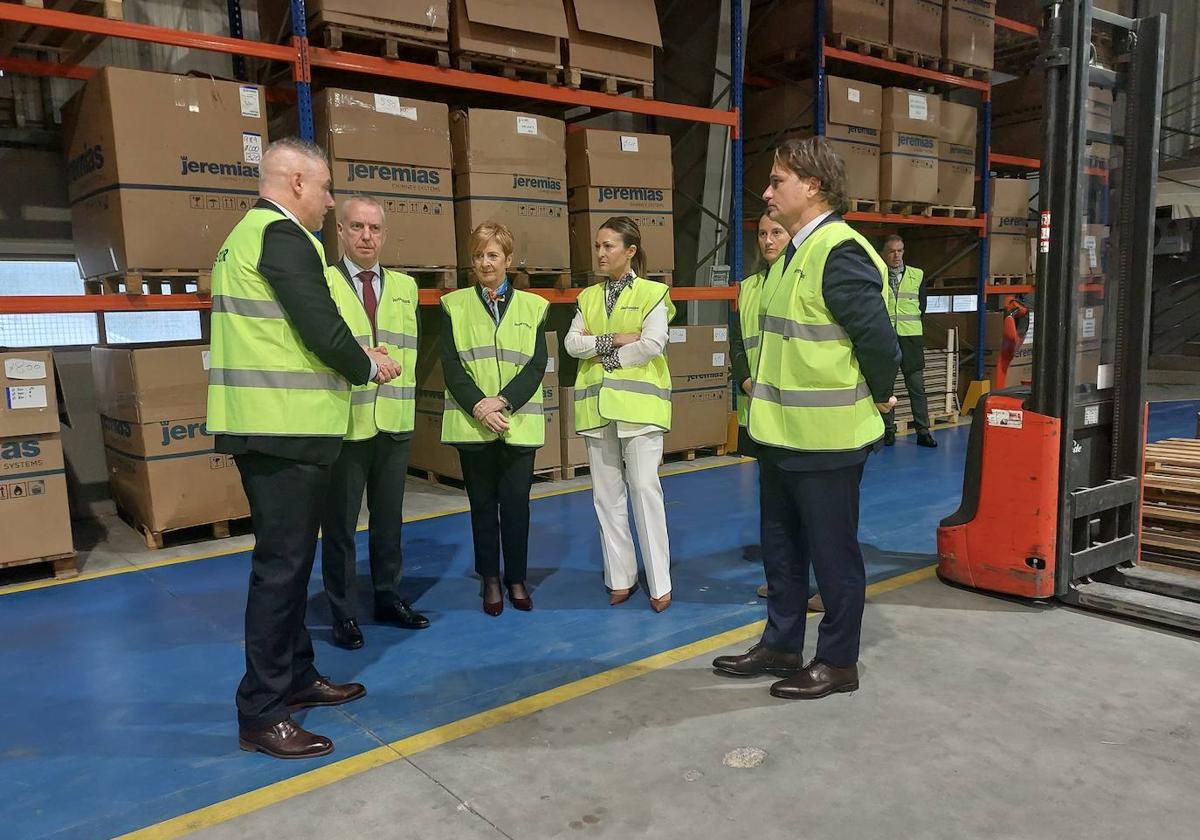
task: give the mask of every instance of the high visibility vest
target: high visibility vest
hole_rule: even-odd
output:
[[[669,432],[671,425],[671,378],[665,353],[652,359],[644,365],[606,372],[599,356],[580,360],[576,378],[574,406],[576,431],[581,432],[604,427],[613,420],[638,425],[652,425]],[[587,330],[593,335],[641,332],[645,319],[658,304],[665,301],[669,320],[676,314],[667,285],[638,277],[618,297],[611,316],[606,312],[604,283],[590,286],[579,295],[577,303]]]
[[[738,314],[743,344],[751,372],[756,368],[760,338],[759,321],[759,302],[767,272],[759,272],[741,281],[738,293]],[[747,425],[750,397],[743,391],[741,382],[735,382],[736,400],[738,422],[743,428]]]
[[[800,247],[787,266],[781,259],[770,268],[759,305],[761,333],[748,417],[748,433],[757,443],[798,451],[849,451],[864,447],[882,437],[884,425],[844,329],[834,321],[823,298],[823,276],[828,255],[838,246],[849,241],[859,242],[877,268],[883,289],[887,287],[886,267],[869,243],[842,221],[834,221],[817,228]]]
[[[906,266],[896,294],[892,295],[890,282],[885,282],[889,312],[897,336],[921,336],[923,332],[920,304],[920,288],[923,281],[923,270]]]
[[[345,437],[349,424],[351,383],[322,362],[317,355],[308,348],[282,308],[269,282],[258,270],[266,228],[286,216],[274,209],[252,208],[230,233],[218,253],[211,275],[212,295],[209,387],[207,409],[207,427],[210,432],[249,435],[318,436]],[[305,231],[316,255],[324,263],[322,243]]]
[[[415,424],[416,369],[418,338],[418,293],[416,281],[408,275],[382,268],[382,284],[376,312],[376,335],[372,336],[369,318],[353,284],[339,266],[330,266],[325,273],[334,301],[355,338],[364,347],[386,345],[389,356],[401,366],[401,375],[382,387],[373,382],[352,388],[350,421],[345,440],[354,441],[370,439],[379,431],[394,433],[412,432]]]
[[[486,397],[495,397],[533,358],[537,342],[545,340],[542,328],[549,302],[540,296],[510,288],[510,299],[499,324],[495,322],[475,287],[454,291],[442,298],[441,305],[451,320],[455,346],[465,369]],[[540,447],[545,443],[545,422],[543,412],[543,388],[537,387],[531,400],[508,416],[509,430],[501,437],[475,419],[472,413],[474,406],[459,406],[447,388],[442,425],[442,441],[446,443],[484,443],[502,438],[509,446]]]

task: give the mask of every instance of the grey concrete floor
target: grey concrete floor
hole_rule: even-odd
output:
[[[1196,639],[1061,607],[1032,607],[952,588],[930,579],[871,599],[866,610],[861,691],[814,702],[777,701],[766,692],[771,679],[730,680],[711,673],[711,654],[659,670],[393,762],[199,832],[204,840],[224,838],[408,837],[429,840],[468,838],[758,838],[1119,839],[1200,837],[1200,692],[1200,646]],[[728,755],[746,746],[766,753],[757,767],[731,767]]]

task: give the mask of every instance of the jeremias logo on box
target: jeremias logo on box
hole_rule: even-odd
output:
[[[205,437],[211,436],[207,430],[206,424],[196,422],[184,424],[173,424],[169,421],[162,421],[160,430],[162,437],[160,446],[168,446],[174,441],[181,441],[187,439],[195,439],[197,435]]]
[[[609,201],[660,202],[665,200],[665,191],[661,189],[630,187],[598,187],[597,192],[598,203]]]
[[[237,161],[229,162],[221,162],[199,161],[190,159],[186,156],[181,156],[181,175],[185,176],[197,174],[202,174],[251,178],[258,178],[260,174],[258,166]]]
[[[98,144],[97,145],[85,148],[83,152],[68,161],[68,179],[72,181],[98,170],[104,166],[104,152],[102,146]]]
[[[535,189],[559,192],[563,189],[563,182],[559,179],[543,177],[534,177],[514,175],[512,186],[515,189],[523,188],[530,189]]]
[[[36,438],[26,440],[7,440],[0,444],[0,460],[11,460],[35,458],[41,454],[40,443]]]
[[[434,185],[440,185],[441,173],[437,170],[404,165],[374,164],[347,162],[346,169],[347,184],[359,180],[373,180]]]
[[[874,129],[860,126],[848,126],[847,130],[849,134],[858,134],[871,137],[878,137],[878,131]]]
[[[898,137],[898,145],[929,150],[935,149],[935,141],[931,138],[915,135],[900,134]]]
[[[996,220],[998,225],[1008,227],[1023,227],[1028,225],[1029,221],[1026,217],[998,217]]]

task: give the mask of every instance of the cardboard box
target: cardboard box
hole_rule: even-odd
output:
[[[376,94],[329,88],[314,96],[314,121],[318,140],[330,152],[334,191],[339,200],[355,193],[367,193],[382,201],[389,233],[379,261],[385,267],[454,267],[457,260],[448,107],[444,104]],[[331,264],[342,259],[335,211],[328,212],[323,235],[327,258]]]
[[[570,258],[570,245],[566,180],[565,127],[562,121],[530,114],[482,109],[455,112],[451,117],[456,225],[459,266],[471,267],[470,232],[484,221],[499,221],[509,226],[515,238],[513,268],[568,269]]]
[[[449,21],[448,0],[306,0],[305,6],[310,31],[315,32],[323,23],[385,34],[403,35],[436,44],[445,44],[448,39]],[[258,7],[259,24],[263,39],[272,43],[291,42],[291,26],[288,0],[259,0]]]
[[[58,434],[41,434],[0,438],[0,511],[6,524],[4,540],[0,542],[0,565],[67,554],[74,552],[68,502],[65,463],[61,440]]]
[[[989,275],[1029,275],[1029,258],[1028,239],[1025,234],[993,233],[989,236]]]
[[[730,348],[727,326],[704,325],[671,327],[666,352],[673,390],[691,390],[726,386],[729,382]]]
[[[731,400],[729,386],[703,387],[672,390],[672,428],[664,437],[664,454],[693,449],[724,446],[727,434]]]
[[[976,167],[972,164],[939,158],[937,180],[937,203],[943,205],[968,207],[975,206],[976,192]]]
[[[1020,178],[992,178],[990,189],[991,198],[989,213],[989,221],[990,231],[994,233],[1014,233],[1025,234],[1030,230],[1029,182]]]
[[[640,228],[647,273],[671,272],[674,268],[673,179],[670,137],[664,135],[638,134],[585,128],[568,136],[566,141],[568,202],[570,216],[571,268],[574,273],[599,273],[593,242],[600,225],[611,216],[626,215],[634,219]]]
[[[59,427],[59,415],[58,388],[52,352],[48,350],[24,349],[0,353],[0,362],[3,366],[0,375],[3,399],[0,403],[0,437],[27,436],[58,433]]]
[[[885,130],[882,135],[879,197],[882,202],[905,202],[936,203],[938,199],[938,157],[939,141],[932,137]]]
[[[993,88],[993,120],[992,147],[994,152],[1024,156],[1040,157],[1043,143],[1041,117],[1043,97],[1043,77],[1041,73],[1033,73],[1027,76],[998,85]],[[1103,144],[1112,134],[1113,100],[1112,91],[1089,85],[1087,101],[1085,105],[1086,127],[1093,145]]]
[[[563,62],[570,69],[610,76],[652,82],[654,78],[654,48],[663,46],[655,0],[565,0],[568,33]],[[613,27],[613,21],[620,21],[620,27]]]
[[[100,414],[114,419],[138,424],[182,418],[206,417],[209,349],[208,344],[160,344],[151,345],[92,347],[91,354],[94,386]]]
[[[944,0],[942,47],[942,56],[949,61],[990,70],[994,65],[995,35],[994,30],[995,0]]]
[[[814,0],[779,0],[775,3],[767,5],[763,11],[753,10],[750,24],[753,36],[747,56],[766,60],[776,59],[782,53],[811,53],[813,40]],[[820,0],[825,3],[824,16],[827,33],[882,45],[889,44],[890,31],[889,0]]]
[[[948,158],[970,163],[974,163],[976,159],[975,154],[980,116],[977,107],[942,100],[939,106],[939,139],[943,144],[943,156]]]
[[[451,7],[450,48],[454,54],[466,54],[504,61],[539,64],[554,67],[560,66],[561,53],[558,39],[569,37],[563,0],[453,0]]]
[[[892,0],[890,15],[890,43],[898,49],[905,50],[932,57],[942,57],[942,46],[943,6],[941,0]]]
[[[937,139],[940,135],[941,109],[942,100],[938,95],[897,87],[889,87],[882,90],[881,105],[881,127],[884,132],[911,134]]]
[[[91,277],[133,269],[209,270],[222,241],[258,198],[259,164],[267,136],[266,105],[260,86],[202,78],[104,67],[63,108],[67,174],[76,257],[82,276]]]

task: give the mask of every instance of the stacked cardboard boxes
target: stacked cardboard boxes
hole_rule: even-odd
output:
[[[851,198],[870,201],[879,200],[879,164],[883,90],[881,86],[828,75],[826,83],[825,135],[845,162],[848,194]],[[766,188],[773,159],[773,149],[789,137],[811,137],[813,130],[813,90],[811,80],[784,84],[775,90],[754,92],[747,99],[744,123],[747,140],[745,184],[749,190],[760,192]]]
[[[669,136],[586,129],[567,136],[567,179],[570,225],[572,273],[583,274],[599,272],[593,243],[599,226],[608,218],[622,215],[631,217],[640,227],[647,274],[669,273],[674,270],[673,181],[671,140]]]
[[[663,46],[657,11],[653,0],[565,0],[568,33],[563,62],[566,66],[571,84],[578,86],[580,74],[640,81],[652,84],[654,79],[654,48]],[[614,27],[613,20],[620,21],[620,26]]]
[[[750,28],[754,35],[750,56],[764,62],[772,63],[781,58],[786,59],[811,52],[813,41],[814,0],[780,0],[772,4],[753,4]],[[888,44],[890,32],[889,0],[815,0],[824,3],[824,17],[827,33],[854,41],[883,45]]]
[[[925,337],[924,360],[924,382],[927,407],[931,422],[938,422],[957,412],[958,402],[959,357],[957,331],[953,328]],[[907,391],[902,372],[898,371],[893,389],[897,399],[895,420],[909,423],[913,418],[910,396]]]
[[[307,0],[305,7],[310,32],[316,32],[327,26],[336,27],[351,35],[362,34],[399,37],[405,41],[440,46],[447,45],[449,34],[448,0]],[[288,0],[260,0],[258,7],[260,30],[264,40],[274,43],[290,41],[292,33]]]
[[[249,508],[233,457],[213,452],[213,438],[206,426],[209,348],[206,344],[92,347],[93,380],[98,401],[111,490],[118,506],[141,527],[155,533],[249,516]]]
[[[994,65],[995,38],[994,25],[996,0],[944,0],[944,9],[942,21],[942,54],[947,61],[978,68],[992,69]]]
[[[532,65],[558,69],[561,65],[560,39],[569,37],[563,0],[453,0],[451,5],[450,48],[460,66],[469,66],[464,60],[478,59],[500,64]]]
[[[70,555],[73,551],[64,456],[59,430],[57,386],[52,353],[46,350],[19,350],[0,353],[0,385],[3,389],[3,398],[0,402],[0,519],[6,523],[4,539],[0,544],[0,566]]]
[[[943,16],[943,0],[892,0],[890,14],[890,43],[898,49],[930,57],[939,58],[943,55],[942,42]]]
[[[262,89],[255,85],[107,67],[91,78],[63,108],[69,197],[76,256],[82,276],[92,277],[134,269],[169,269],[207,271],[226,236],[256,200],[261,157],[267,135],[266,109]]]
[[[588,454],[585,440],[575,429],[574,397],[575,393],[574,387],[562,387],[560,393],[561,415],[561,461],[566,475],[570,478],[572,469],[588,465]]]
[[[413,468],[457,480],[463,479],[458,451],[452,446],[441,442],[442,420],[446,400],[444,376],[438,355],[440,351],[438,337],[434,336],[423,344],[420,356],[427,361],[419,363],[415,424],[410,463]],[[545,444],[536,453],[534,470],[549,470],[561,465],[561,401],[557,366],[558,356],[558,341],[556,333],[546,332],[545,337],[548,355],[547,368],[543,381],[543,411],[546,424]]]
[[[1029,243],[1029,238],[1031,231],[1029,182],[1023,179],[993,178],[991,184],[991,204],[989,212],[989,274],[995,276],[1027,275],[1031,273]]]
[[[730,350],[727,326],[684,326],[670,328],[667,358],[672,380],[672,430],[664,436],[664,454],[709,447],[722,447],[726,439],[731,396],[729,381]]]
[[[938,172],[938,204],[953,206],[975,206],[976,146],[978,113],[975,107],[944,101],[941,104],[941,112]]]
[[[938,172],[941,99],[937,95],[901,88],[884,88],[882,103],[882,135],[879,197],[883,203],[936,203],[938,199]]]
[[[567,271],[571,261],[566,178],[565,123],[539,115],[477,108],[453,113],[451,119],[457,249],[460,268],[469,268],[472,263],[470,251],[471,232],[482,222],[496,221],[508,225],[514,236],[513,268]]]
[[[313,98],[316,135],[329,152],[335,194],[341,199],[358,192],[372,195],[383,204],[389,232],[379,261],[385,267],[452,267],[457,264],[448,108],[446,104],[328,88]],[[341,259],[335,212],[328,213],[323,236],[327,257],[331,263]]]
[[[993,115],[992,148],[994,152],[1029,157],[1040,157],[1043,141],[1041,120],[1043,96],[1043,77],[1039,72],[993,87]],[[1085,109],[1089,165],[1107,169],[1111,149],[1109,142],[1113,129],[1113,91],[1089,85]]]

